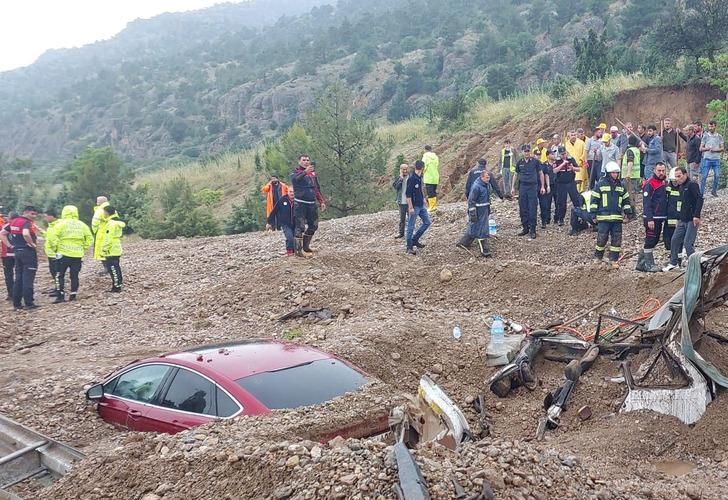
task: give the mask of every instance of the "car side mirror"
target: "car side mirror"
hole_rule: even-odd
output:
[[[86,395],[87,399],[91,400],[95,400],[99,399],[103,396],[104,392],[102,384],[97,384],[92,386],[86,391]]]

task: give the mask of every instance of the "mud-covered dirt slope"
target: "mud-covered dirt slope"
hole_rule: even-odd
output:
[[[430,372],[466,413],[473,427],[478,424],[469,398],[483,392],[493,417],[494,439],[471,445],[459,455],[430,448],[420,451],[426,480],[437,486],[436,498],[452,498],[451,475],[473,490],[488,475],[502,497],[598,496],[718,497],[728,471],[727,441],[719,415],[725,402],[719,399],[709,411],[711,418],[691,428],[671,419],[650,414],[614,415],[625,388],[604,379],[617,375],[617,365],[603,358],[580,381],[572,406],[590,405],[595,416],[582,423],[571,409],[565,414],[562,427],[537,446],[526,443],[534,436],[544,394],[561,381],[563,365],[539,363],[540,386],[533,393],[522,389],[499,401],[483,385],[492,371],[482,360],[487,338],[486,321],[494,312],[535,327],[577,315],[604,300],[621,316],[636,316],[646,298],[668,299],[682,284],[677,274],[646,275],[633,272],[634,257],[616,271],[592,264],[593,234],[567,237],[568,227],[541,230],[536,241],[515,236],[519,228],[516,203],[494,203],[499,233],[493,240],[494,259],[481,260],[453,247],[466,222],[463,204],[443,205],[424,241],[427,245],[416,258],[405,254],[402,241],[393,239],[397,216],[393,211],[323,222],[313,246],[319,250],[313,259],[282,258],[282,235],[260,233],[218,238],[133,243],[126,246],[124,260],[126,291],[120,295],[107,294],[108,277],[98,275],[98,264],[85,262],[79,303],[54,305],[43,296],[39,311],[15,313],[3,305],[6,321],[0,337],[0,412],[89,453],[89,459],[46,495],[56,498],[139,498],[146,492],[172,498],[204,498],[212,480],[219,497],[257,498],[288,493],[260,485],[262,476],[278,486],[290,484],[292,497],[391,497],[392,469],[385,462],[387,451],[367,442],[353,444],[348,454],[324,444],[320,460],[288,447],[312,436],[310,427],[281,425],[290,435],[255,430],[299,417],[284,413],[265,423],[255,418],[173,437],[126,435],[101,422],[83,399],[84,386],[135,359],[191,345],[251,337],[292,338],[341,354],[384,382],[382,400],[415,391],[420,374]],[[725,243],[724,198],[707,200],[699,248]],[[298,305],[331,307],[333,320],[315,323],[304,320],[278,322],[274,318]],[[698,465],[693,473],[680,477],[665,476],[654,467],[654,462],[680,459]],[[310,409],[303,413],[311,427],[324,430],[332,425],[332,413]],[[641,223],[626,225],[624,248],[628,253],[640,248]],[[221,437],[208,443],[202,453],[188,441],[196,435]],[[131,471],[126,479],[115,478],[104,466]],[[50,285],[50,278],[41,272],[36,286],[40,293]],[[232,466],[220,453],[238,453],[241,466]],[[246,453],[230,443],[244,440],[257,444]],[[294,454],[309,461],[296,467],[285,463]],[[582,471],[561,463],[564,458],[577,457]],[[451,334],[454,324],[462,325],[463,338],[456,342]],[[595,314],[578,327],[593,332]],[[452,281],[440,282],[442,268],[452,271]],[[162,441],[175,458],[160,456]],[[289,444],[269,450],[282,440]]]

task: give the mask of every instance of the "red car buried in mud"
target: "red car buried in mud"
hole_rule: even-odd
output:
[[[355,392],[371,380],[364,372],[333,355],[300,344],[263,340],[247,340],[231,343],[205,346],[135,362],[114,373],[103,382],[88,389],[87,398],[97,402],[98,413],[106,421],[124,429],[174,433],[219,419],[228,419],[240,415],[262,415],[274,410],[319,404],[349,392]],[[374,422],[353,423],[345,429],[338,429],[330,436],[357,437],[369,436],[387,431],[387,415],[383,415]]]

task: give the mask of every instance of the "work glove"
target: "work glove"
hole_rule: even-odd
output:
[[[477,223],[478,219],[477,213],[477,209],[474,207],[469,209],[468,210],[468,214],[469,222],[473,223]]]

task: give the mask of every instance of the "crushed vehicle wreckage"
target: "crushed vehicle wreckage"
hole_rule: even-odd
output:
[[[630,319],[618,317],[613,309],[608,313],[599,313],[594,335],[585,335],[567,326],[607,304],[602,302],[574,319],[539,330],[513,329],[516,348],[508,352],[507,363],[486,381],[486,387],[499,398],[504,398],[520,387],[535,391],[539,383],[534,361],[540,356],[549,361],[566,363],[563,382],[547,392],[544,401],[544,412],[536,428],[536,439],[543,439],[546,432],[557,428],[582,375],[591,367],[601,354],[619,363],[622,376],[611,381],[625,384],[627,390],[619,412],[649,410],[676,417],[686,424],[696,423],[716,394],[717,386],[728,387],[728,378],[695,349],[705,335],[728,344],[728,335],[722,336],[706,329],[705,317],[712,309],[725,304],[728,299],[728,245],[692,255],[688,261],[683,287],[664,304],[649,300],[638,317]],[[401,499],[429,499],[425,482],[409,449],[426,442],[437,442],[454,450],[462,442],[489,436],[490,430],[484,395],[475,396],[473,405],[480,416],[480,434],[474,435],[460,410],[430,377],[422,376],[417,395],[408,404],[394,409],[390,416],[390,426],[396,442],[394,450],[401,480],[394,490]],[[455,483],[456,498],[493,498],[486,481],[483,491],[469,496]],[[630,357],[639,353],[648,353],[636,370],[632,371]],[[586,405],[577,412],[581,419],[591,418],[591,409]],[[602,326],[608,322],[617,322],[617,327]]]
[[[486,384],[497,397],[506,397],[513,390],[522,386],[532,390],[537,385],[537,375],[533,368],[536,357],[540,355],[549,360],[567,362],[564,383],[546,395],[544,403],[545,416],[540,420],[536,437],[542,438],[545,430],[558,427],[561,414],[567,408],[569,397],[575,388],[580,375],[589,368],[600,354],[611,355],[615,361],[621,361],[622,376],[611,380],[626,384],[627,392],[619,411],[650,410],[676,417],[686,424],[697,423],[715,394],[717,385],[728,388],[728,378],[694,348],[706,335],[725,343],[728,338],[706,330],[705,317],[713,308],[725,304],[728,299],[728,246],[722,246],[704,252],[693,254],[688,261],[684,277],[684,286],[666,303],[635,319],[620,318],[613,314],[600,314],[595,334],[582,340],[560,330],[574,330],[566,327],[569,322],[553,325],[548,329],[531,331],[511,361],[492,376]],[[647,359],[633,372],[627,355],[649,349]],[[620,326],[606,331],[602,329],[602,320],[618,321]]]

